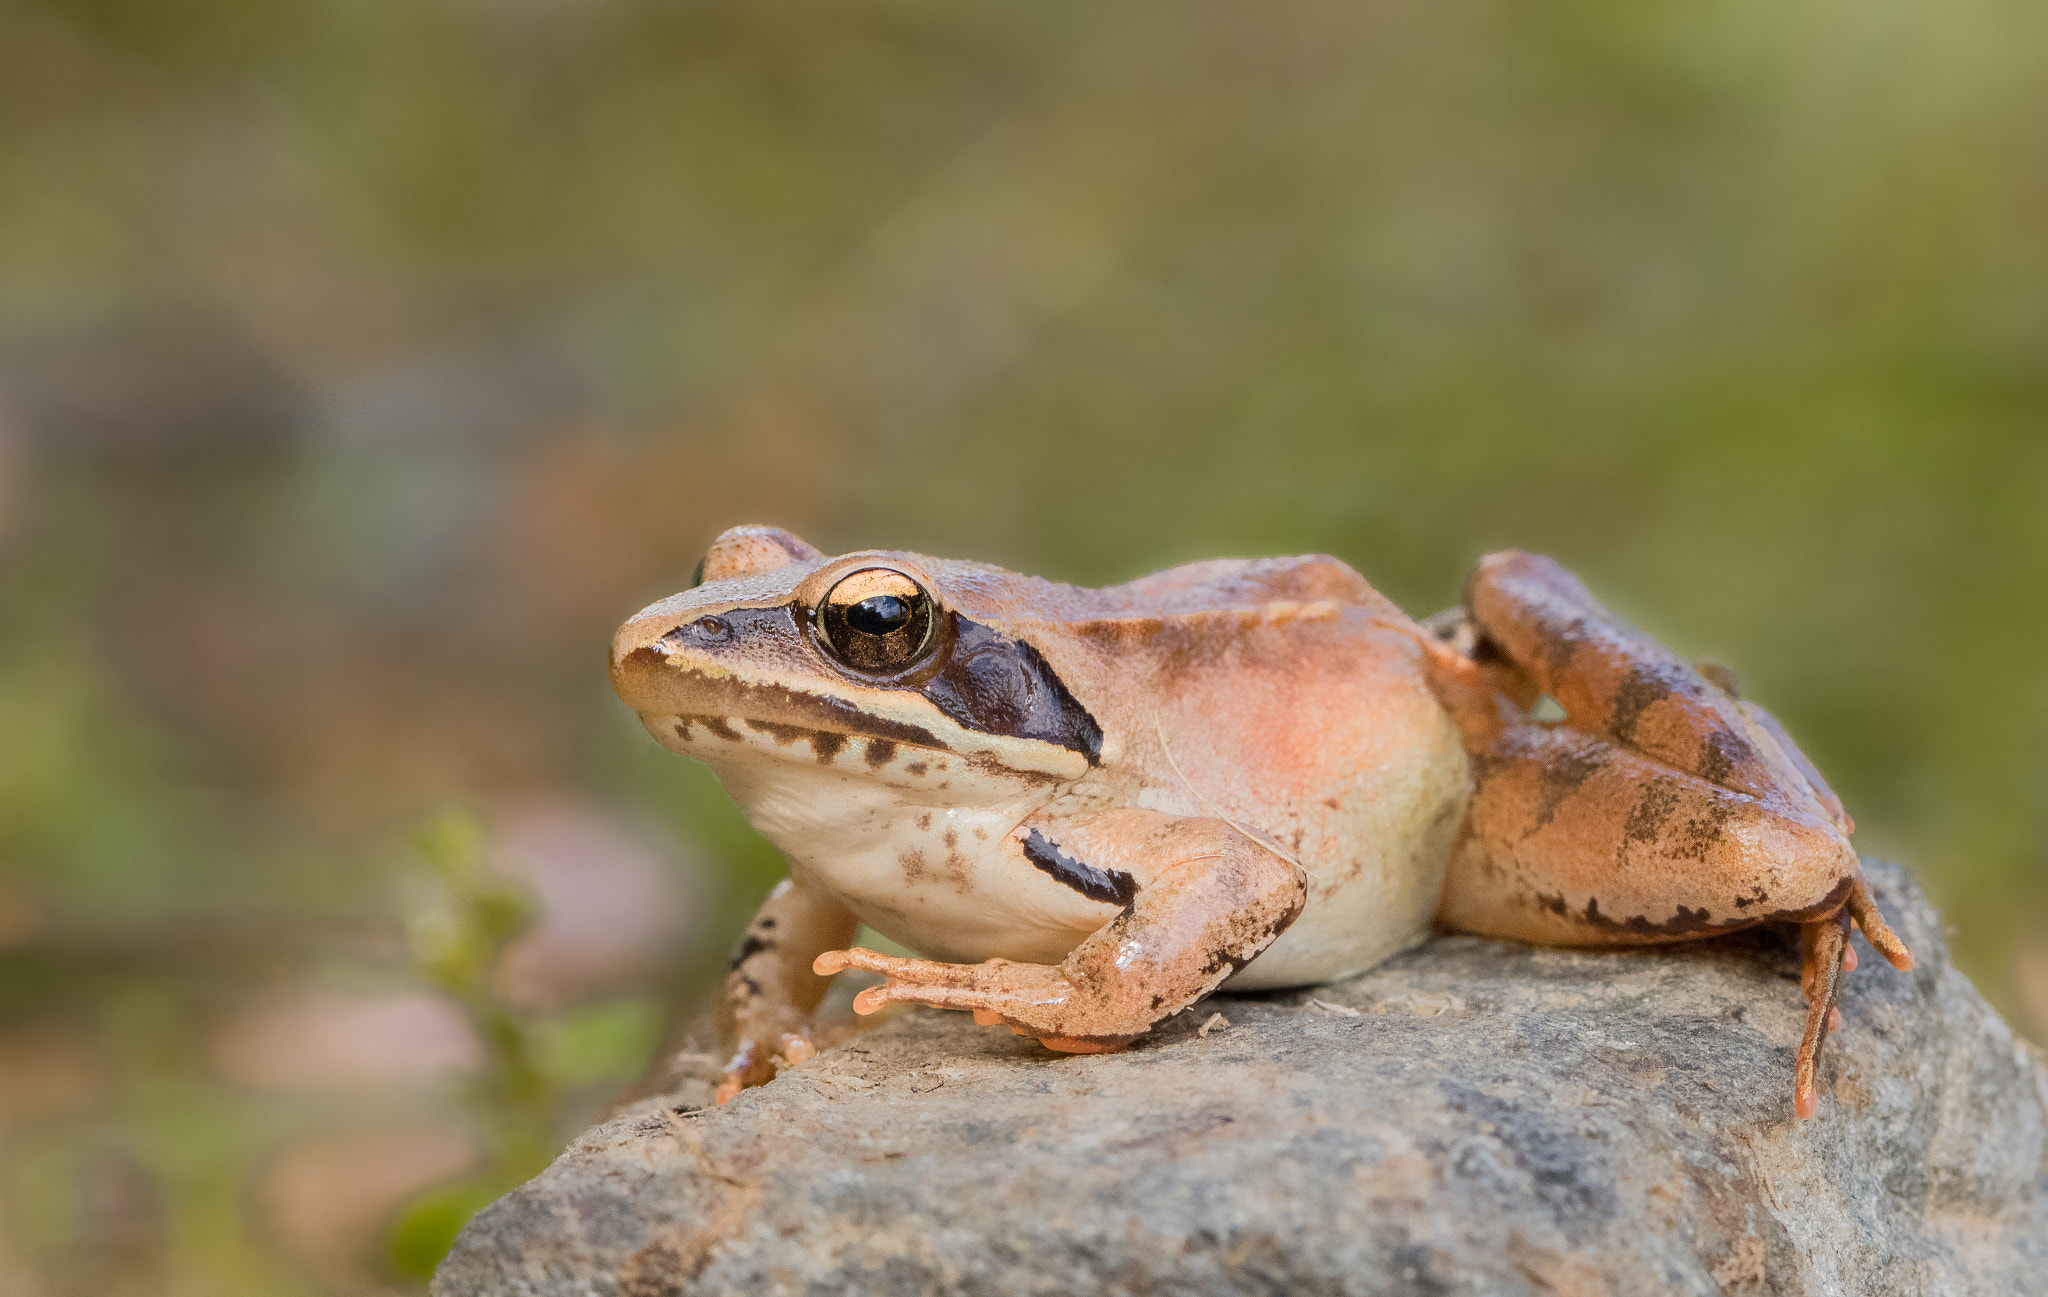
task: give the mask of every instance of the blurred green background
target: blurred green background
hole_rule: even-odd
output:
[[[1555,553],[1622,613],[1688,653],[1719,656],[1797,733],[1858,817],[1862,849],[1909,862],[1948,912],[1965,969],[2036,1040],[2048,1025],[2048,7],[2018,0],[1780,5],[1753,0],[1386,3],[711,3],[677,0],[0,0],[0,1295],[411,1292],[468,1209],[537,1165],[649,1059],[664,1023],[690,1007],[776,865],[700,768],[655,749],[604,683],[603,649],[622,616],[682,585],[710,537],[743,520],[785,524],[828,550],[899,545],[1094,584],[1212,555],[1334,551],[1417,614],[1450,604],[1473,557],[1505,544]]]

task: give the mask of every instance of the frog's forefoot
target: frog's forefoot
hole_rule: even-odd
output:
[[[1143,1031],[1107,1031],[1099,1035],[1075,1030],[1095,1015],[1057,968],[998,959],[967,965],[889,956],[857,947],[820,955],[812,967],[822,977],[850,968],[880,974],[889,980],[861,991],[854,1000],[855,1013],[867,1016],[895,1003],[915,1003],[943,1009],[970,1011],[979,1026],[1005,1026],[1060,1053],[1100,1053],[1120,1051]]]
[[[1838,1002],[1842,974],[1857,968],[1857,958],[1847,939],[1852,921],[1876,950],[1901,972],[1913,968],[1913,955],[1882,918],[1861,876],[1852,878],[1848,898],[1833,915],[1800,924],[1802,953],[1801,987],[1809,1005],[1805,1027],[1795,1064],[1794,1107],[1801,1120],[1810,1119],[1818,1112],[1816,1081],[1821,1049],[1828,1034],[1842,1025]]]
[[[854,999],[855,1013],[866,1016],[895,1003],[917,1003],[939,1008],[974,1011],[977,1023],[1015,1022],[1017,1013],[1033,1008],[1052,1009],[1064,1003],[1073,989],[1052,967],[994,959],[970,965],[891,956],[858,948],[821,953],[812,966],[819,976],[830,976],[849,968],[883,975],[888,981],[861,991]]]
[[[764,1083],[785,1068],[798,1066],[817,1056],[818,1046],[805,1032],[787,1032],[775,1039],[771,1048],[766,1042],[744,1041],[721,1071],[721,1079],[715,1095],[716,1105],[724,1105],[747,1087]]]

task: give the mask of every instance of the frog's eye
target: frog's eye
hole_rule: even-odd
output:
[[[926,657],[935,641],[936,601],[912,578],[891,568],[868,568],[844,576],[825,596],[818,607],[818,627],[823,644],[842,664],[868,674],[893,674],[907,669]]]

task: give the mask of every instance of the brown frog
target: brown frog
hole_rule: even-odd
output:
[[[1814,1114],[1816,1058],[1831,1025],[1852,922],[1899,969],[1912,959],[1871,903],[1841,803],[1776,721],[1716,670],[1701,670],[1617,621],[1552,560],[1515,551],[1485,557],[1468,580],[1463,607],[1422,624],[1408,617],[1341,561],[1323,556],[1196,563],[1107,589],[1080,589],[986,565],[883,550],[829,557],[784,530],[740,526],[715,541],[694,587],[643,610],[616,634],[612,684],[664,747],[705,761],[791,868],[752,921],[721,989],[720,1022],[730,1052],[720,1102],[813,1054],[821,1038],[811,1017],[833,973],[856,967],[887,979],[856,997],[857,1013],[904,1001],[967,1011],[1069,1053],[1117,1050],[1227,981],[1242,990],[1319,984],[1369,967],[1444,927],[1556,946],[1634,945],[1698,938],[1774,921],[1801,926],[1808,1018],[1795,1069],[1795,1111]],[[927,959],[849,948],[862,922]]]

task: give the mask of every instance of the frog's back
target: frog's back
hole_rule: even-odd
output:
[[[1326,554],[1279,558],[1210,560],[1159,571],[1113,587],[1079,587],[1016,573],[988,565],[926,558],[946,591],[949,603],[964,613],[991,624],[1012,623],[1019,631],[1035,623],[1048,626],[1194,617],[1210,614],[1259,611],[1277,604],[1334,602],[1358,607],[1379,618],[1406,620],[1404,614],[1347,564]]]

